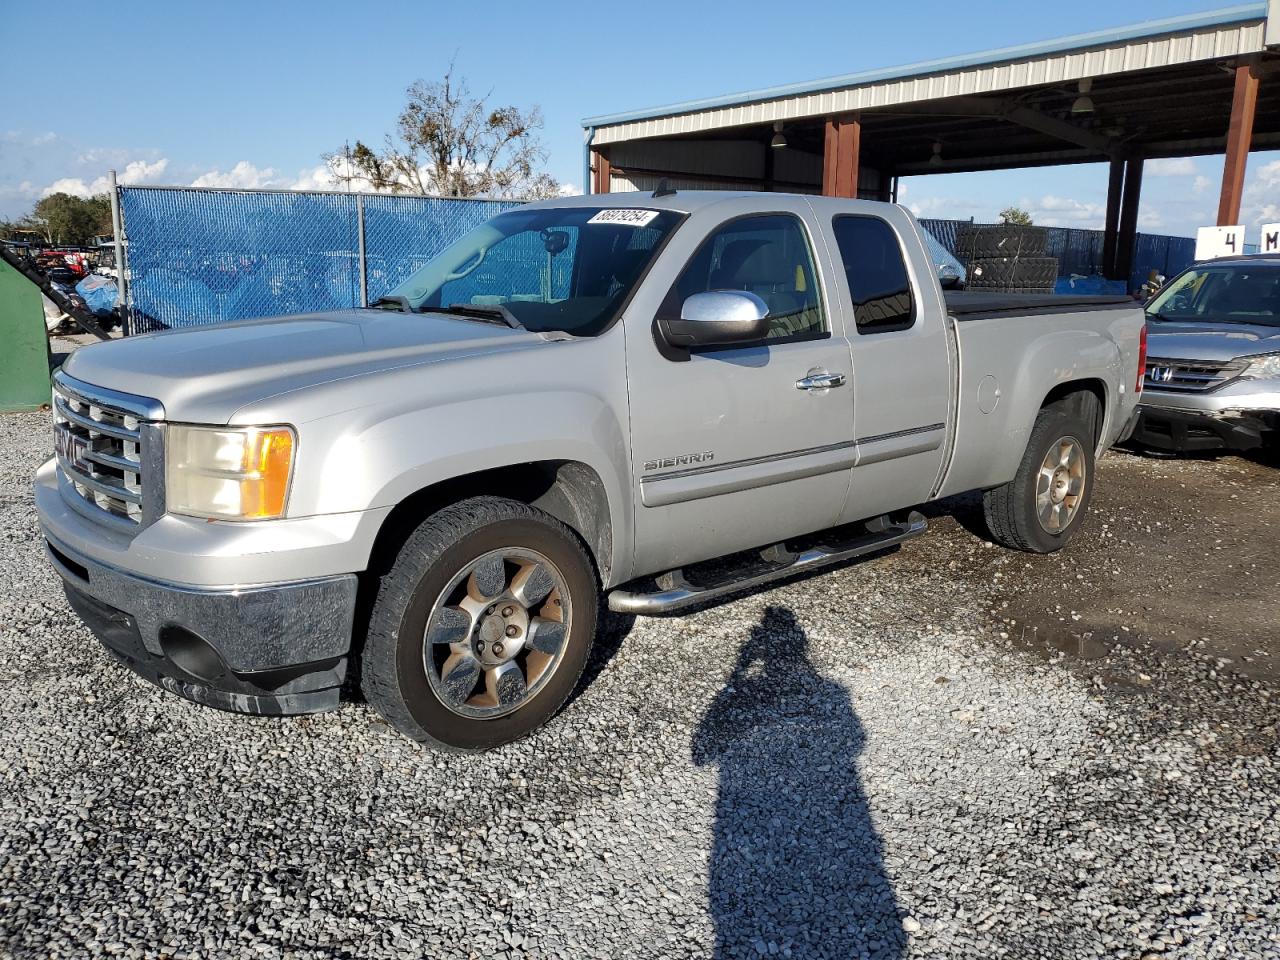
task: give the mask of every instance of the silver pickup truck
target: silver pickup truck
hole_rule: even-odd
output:
[[[993,538],[1012,548],[1045,553],[1062,547],[1080,527],[1094,486],[1094,458],[1131,427],[1141,384],[1143,311],[1128,300],[942,295],[918,223],[900,206],[817,197],[664,191],[533,203],[494,218],[448,248],[368,309],[285,317],[129,338],[76,351],[54,379],[55,456],[36,476],[36,502],[49,553],[73,607],[112,652],[141,675],[186,698],[230,710],[273,715],[333,709],[356,677],[365,699],[410,738],[456,749],[483,749],[516,739],[553,715],[579,680],[594,638],[602,594],[614,612],[669,613],[811,568],[886,549],[925,531],[915,504],[981,489]]]

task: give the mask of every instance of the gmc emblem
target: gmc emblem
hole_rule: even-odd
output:
[[[64,424],[57,424],[54,434],[55,449],[60,459],[65,460],[70,467],[83,473],[91,473],[91,468],[85,460],[84,455],[89,449],[89,440],[72,433]]]

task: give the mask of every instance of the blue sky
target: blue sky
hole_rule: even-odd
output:
[[[542,106],[549,171],[563,182],[580,186],[582,117],[1028,42],[1227,5],[1228,0],[1077,0],[1070,4],[917,1],[909,5],[859,2],[679,3],[660,0],[632,5],[490,2],[485,5],[385,2],[365,7],[328,1],[186,4],[139,1],[102,8],[52,33],[48,8],[7,0],[0,54],[11,66],[52,45],[54,73],[25,85],[11,76],[0,91],[0,217],[20,214],[48,189],[98,190],[109,167],[139,182],[250,186],[321,186],[321,154],[358,138],[376,144],[393,126],[410,82],[440,77],[452,57],[475,91],[492,90],[495,102]],[[988,218],[1012,202],[1030,208],[1039,222],[1092,226],[1100,224],[1107,172],[1100,165],[912,178],[900,198],[923,215]],[[1148,164],[1141,214],[1144,230],[1188,234],[1215,216],[1221,157]],[[1280,195],[1280,153],[1250,156],[1250,212],[1257,216]]]

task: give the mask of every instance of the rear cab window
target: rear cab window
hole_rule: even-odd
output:
[[[897,234],[887,222],[877,217],[861,215],[840,215],[833,218],[832,226],[854,311],[855,327],[859,335],[870,335],[908,330],[915,325],[916,305],[904,256]]]

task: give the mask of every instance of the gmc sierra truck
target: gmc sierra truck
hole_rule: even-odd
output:
[[[1094,487],[1094,458],[1131,428],[1142,380],[1143,310],[1129,299],[943,295],[917,221],[899,206],[819,197],[663,191],[537,202],[500,215],[463,237],[367,309],[273,318],[127,338],[76,351],[54,378],[55,457],[37,472],[36,502],[49,553],[72,606],[115,656],[141,675],[186,699],[238,712],[284,715],[335,708],[349,683],[398,730],[419,741],[460,750],[489,748],[519,738],[555,714],[575,686],[591,651],[602,594],[613,611],[650,615],[674,612],[806,570],[887,549],[925,531],[916,504],[980,489],[992,537],[1013,549],[1054,552],[1080,528]]]

